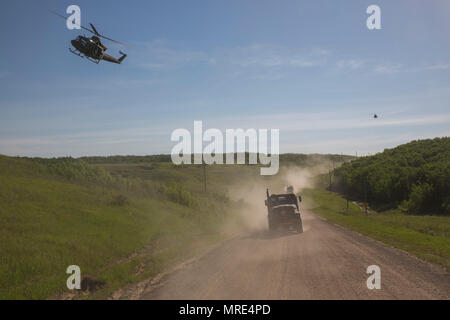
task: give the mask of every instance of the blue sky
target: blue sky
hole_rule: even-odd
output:
[[[450,135],[450,2],[443,0],[421,0],[287,1],[246,0],[210,1],[33,1],[3,1],[0,15],[1,50],[0,69],[0,154],[28,156],[67,156],[169,153],[174,144],[170,139],[171,132],[178,128],[193,129],[193,120],[203,120],[204,128],[280,128],[280,152],[368,154],[416,139]],[[144,50],[121,48],[107,41],[108,53],[118,57],[121,49],[129,54],[122,66],[104,63],[96,65],[69,54],[70,40],[81,32],[66,30],[64,20],[51,15],[49,9],[63,13],[69,4],[78,4],[82,11],[82,24],[93,23],[104,35],[138,46]],[[382,30],[368,30],[366,8],[373,3],[381,7]],[[378,113],[379,119],[371,119],[373,113]]]

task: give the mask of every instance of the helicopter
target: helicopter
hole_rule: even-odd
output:
[[[88,60],[97,64],[102,60],[118,64],[121,64],[123,60],[128,56],[120,50],[121,57],[116,58],[104,52],[108,49],[102,42],[100,38],[103,38],[121,45],[124,46],[129,46],[123,43],[112,39],[100,34],[97,30],[94,25],[90,23],[91,29],[87,28],[83,26],[79,25],[82,29],[86,30],[94,34],[92,37],[80,36],[70,42],[75,49],[69,48],[70,52],[82,58],[87,58]],[[49,11],[52,13],[62,18],[66,19],[68,18],[53,11]]]

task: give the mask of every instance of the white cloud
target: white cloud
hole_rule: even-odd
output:
[[[281,152],[284,153],[330,153],[341,154],[339,153],[354,155],[356,151],[359,156],[362,156],[381,152],[385,149],[393,148],[399,145],[410,142],[414,140],[429,139],[440,137],[448,136],[450,132],[437,132],[419,135],[411,132],[396,136],[389,136],[381,134],[375,135],[370,135],[354,137],[348,137],[336,139],[318,139],[313,137],[306,142],[293,141],[293,139],[283,144]]]
[[[274,68],[308,68],[326,65],[327,61],[328,51],[323,49],[313,49],[306,52],[298,52],[281,46],[257,44],[245,46],[229,48],[218,48],[210,52],[180,48],[176,48],[163,41],[155,41],[141,45],[145,47],[146,53],[140,54],[138,59],[141,61],[137,63],[140,67],[147,69],[159,69],[179,67],[191,64],[200,64],[223,67],[228,69],[233,66],[241,68],[265,69]]]
[[[171,68],[184,66],[184,65],[200,63],[204,64],[207,63],[211,63],[210,58],[207,53],[198,50],[184,49],[178,49],[170,46],[168,42],[159,40],[157,40],[143,44],[145,52],[138,55],[141,61],[139,64],[142,68],[151,69]]]
[[[308,52],[298,52],[282,46],[266,45],[256,44],[254,45],[246,46],[229,49],[222,52],[218,53],[218,60],[242,67],[261,67],[265,68],[282,67],[286,67],[303,68],[319,66],[326,64],[327,51],[323,50],[315,50]]]
[[[317,131],[336,130],[346,130],[375,127],[379,128],[388,127],[425,126],[439,124],[450,124],[450,114],[439,114],[426,116],[420,115],[407,117],[403,114],[396,114],[388,118],[384,119],[382,114],[379,119],[373,119],[371,115],[365,113],[345,112],[321,112],[317,113],[294,113],[272,114],[242,117],[237,118],[233,117],[223,118],[219,121],[211,121],[211,124],[219,127],[233,127],[252,128],[256,127],[263,128],[275,128],[287,132]]]
[[[416,71],[424,71],[445,70],[449,70],[450,68],[450,63],[438,63],[434,64],[429,64],[422,67],[417,68]]]
[[[296,50],[283,46],[268,44],[256,44],[227,48],[218,48],[207,51],[197,50],[186,48],[178,48],[166,41],[156,40],[142,45],[147,52],[139,55],[137,64],[144,69],[159,70],[182,67],[188,65],[203,65],[222,68],[229,74],[247,77],[251,79],[273,80],[282,78],[286,71],[296,68],[307,68],[326,67],[344,72],[364,69],[369,71],[365,74],[380,75],[389,75],[402,72],[442,71],[450,69],[450,63],[443,62],[437,63],[428,63],[417,67],[409,66],[393,61],[381,61],[342,54],[332,54],[327,49],[313,48],[302,50]],[[275,74],[265,74],[271,69],[280,71]]]
[[[358,69],[362,68],[365,64],[366,63],[364,60],[360,59],[342,59],[344,60],[339,60],[336,64],[338,68],[343,69]]]
[[[380,64],[376,66],[375,66],[373,71],[374,71],[375,74],[392,74],[397,73],[401,71],[403,66],[400,64]]]
[[[376,65],[373,69],[374,74],[392,74],[400,72],[414,72],[435,71],[441,71],[450,70],[450,63],[427,63],[420,66],[412,66],[406,67],[401,64],[395,64],[389,63],[391,64],[382,64]]]
[[[374,119],[364,112],[338,111],[324,112],[275,113],[258,115],[218,117],[202,119],[204,123],[204,131],[208,128],[217,128],[223,130],[227,128],[255,128],[280,129],[282,136],[281,146],[282,152],[298,152],[307,153],[322,152],[351,153],[355,150],[373,152],[415,139],[448,135],[450,132],[442,132],[438,135],[432,135],[430,131],[437,125],[450,124],[450,114],[444,114],[404,116],[408,113],[381,113],[379,119]],[[171,132],[178,128],[192,129],[194,119],[173,118],[161,120],[156,123],[148,123],[148,126],[135,126],[131,128],[114,130],[109,129],[92,131],[84,131],[77,133],[62,133],[55,135],[44,135],[34,134],[28,137],[16,138],[5,138],[0,141],[0,153],[5,153],[11,155],[40,156],[60,156],[69,155],[74,156],[93,155],[169,153],[172,146],[170,139]],[[428,134],[406,134],[405,132],[417,132],[416,128],[425,129]],[[392,134],[389,128],[402,129],[402,135]],[[370,129],[362,131],[354,131],[359,129]]]

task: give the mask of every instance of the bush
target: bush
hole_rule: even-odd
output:
[[[422,184],[414,185],[411,191],[409,200],[407,205],[408,213],[423,213],[429,208],[433,206],[433,187],[427,183]]]
[[[450,215],[450,197],[446,197],[443,202],[442,205],[442,209],[444,213],[444,214],[449,215]]]
[[[195,198],[191,195],[191,193],[178,183],[173,182],[166,187],[165,192],[168,199],[179,204],[189,207],[194,207],[196,204]]]
[[[112,205],[123,206],[128,205],[130,203],[127,196],[121,194],[119,195],[114,196],[112,200],[111,199],[111,203]]]

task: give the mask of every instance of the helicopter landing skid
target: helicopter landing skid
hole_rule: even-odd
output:
[[[92,62],[96,64],[99,64],[100,60],[91,58],[86,56],[87,59]]]
[[[84,54],[83,56],[78,50],[73,50],[70,48],[69,47],[69,51],[75,55],[80,56],[78,57],[84,58]]]
[[[81,53],[77,50],[72,50],[74,49],[69,48],[69,51],[75,55],[76,55],[82,58],[85,58],[94,63],[99,64],[100,60],[98,59],[94,59],[87,56]]]

